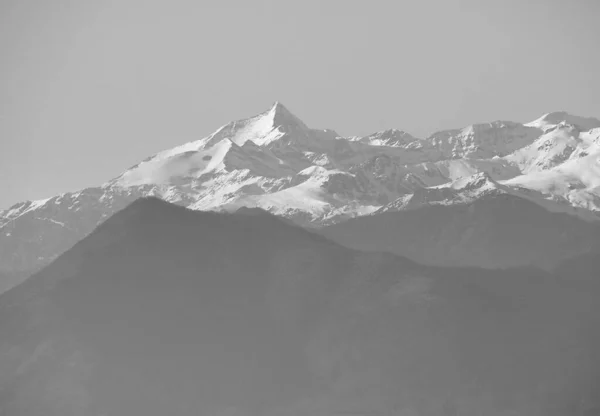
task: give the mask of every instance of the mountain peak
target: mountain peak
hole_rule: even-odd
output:
[[[289,112],[289,111],[285,106],[284,104],[279,101],[275,101],[271,108],[271,111],[280,111],[278,112],[284,111]]]
[[[486,172],[479,172],[472,175],[463,177],[458,179],[451,184],[450,187],[457,190],[473,190],[480,189],[486,187],[486,188],[495,189],[501,186]]]
[[[587,131],[600,126],[600,120],[592,117],[584,117],[573,115],[565,111],[556,111],[554,112],[550,112],[543,115],[539,118],[524,125],[531,127],[536,127],[545,130],[550,129],[562,124],[572,125],[582,131]]]
[[[269,110],[261,115],[261,118],[266,117],[270,120],[272,120],[272,127],[299,127],[305,129],[308,127],[285,106],[279,101],[275,101]]]

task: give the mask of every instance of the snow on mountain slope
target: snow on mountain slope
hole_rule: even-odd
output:
[[[233,122],[221,128],[206,138],[183,145],[160,153],[133,167],[109,183],[118,186],[135,186],[145,184],[170,184],[180,179],[197,179],[208,174],[247,168],[262,176],[282,177],[294,172],[294,168],[273,154],[268,145],[289,135],[296,139],[301,139],[289,133],[297,133],[310,141],[311,132],[305,125],[280,104],[276,103],[271,110],[258,116],[245,120]],[[310,161],[295,161],[291,165],[303,164],[310,167]]]
[[[503,158],[507,161],[516,164],[524,174],[550,169],[558,166],[570,160],[576,160],[598,150],[600,145],[600,128],[585,130],[578,129],[575,125],[562,123],[546,130],[535,142],[516,151],[511,154]]]
[[[554,128],[559,125],[571,125],[582,131],[586,131],[600,127],[600,120],[590,117],[583,117],[572,115],[564,111],[545,113],[543,116],[531,122],[525,124],[525,126],[539,128],[545,130]]]
[[[596,128],[583,132],[571,125],[563,125],[552,129],[538,139],[534,145],[516,152],[505,159],[509,161],[514,161],[521,166],[524,174],[515,177],[505,181],[505,185],[516,185],[568,200],[572,205],[598,212],[600,205],[600,129]]]
[[[579,131],[572,126],[561,126],[548,131],[542,135],[533,143],[516,151],[504,158],[508,161],[515,163],[520,169],[522,173],[529,173],[549,169],[559,165],[569,159],[574,152],[579,146],[584,144],[579,138]]]
[[[6,210],[0,212],[0,226],[4,226],[13,220],[19,217],[44,205],[49,199],[41,199],[43,200],[29,201],[15,204]]]
[[[376,213],[400,211],[404,210],[415,209],[428,205],[434,205],[467,204],[487,194],[494,193],[510,193],[507,188],[500,185],[485,173],[478,173],[471,176],[458,179],[450,184],[417,189],[413,193],[403,196],[379,209]]]
[[[578,158],[570,160],[552,169],[519,176],[505,182],[507,185],[517,185],[559,197],[567,198],[573,205],[582,207],[597,211],[600,204],[600,151],[594,151],[594,152]]]
[[[496,121],[485,124],[475,124],[461,129],[441,131],[433,134],[426,140],[441,151],[445,159],[465,158],[476,159],[483,159],[506,155],[533,142],[541,134],[538,128],[507,121]]]
[[[377,210],[373,214],[408,210],[412,210],[432,205],[468,205],[486,196],[506,194],[532,202],[551,212],[569,214],[590,222],[597,222],[599,218],[594,212],[571,203],[566,199],[521,186],[502,184],[496,181],[488,174],[483,171],[470,176],[462,177],[452,182],[437,186],[417,189],[412,193],[403,196]]]
[[[93,230],[98,223],[140,196],[154,196],[195,210],[234,210],[243,206],[260,208],[287,218],[303,226],[317,227],[383,210],[394,210],[420,206],[416,202],[463,204],[478,198],[483,187],[468,192],[459,186],[464,177],[470,181],[482,174],[488,187],[533,201],[546,208],[594,219],[600,208],[598,155],[600,151],[600,128],[597,120],[572,116],[565,113],[550,113],[528,124],[501,121],[438,132],[422,140],[400,130],[390,129],[363,137],[342,137],[333,130],[310,128],[277,101],[269,110],[250,118],[229,123],[206,137],[163,151],[144,160],[103,185],[41,201],[20,203],[0,213],[0,273],[25,273],[47,263]]]
[[[218,170],[224,168],[224,159],[228,152],[235,145],[230,139],[226,139],[207,149],[190,150],[185,152],[166,156],[160,154],[153,158],[127,171],[113,183],[120,186],[133,186],[149,184],[168,184],[174,179],[182,176],[191,177],[198,177],[206,173]]]
[[[406,132],[395,129],[389,129],[381,132],[377,132],[365,137],[353,137],[348,140],[356,141],[370,145],[377,146],[404,147],[408,147],[417,148],[423,146],[422,140],[415,137]]]
[[[261,208],[275,214],[292,219],[307,226],[315,226],[333,222],[374,211],[378,208],[379,204],[373,201],[375,195],[381,195],[381,192],[368,193],[361,180],[351,173],[336,169],[329,170],[319,166],[312,166],[296,174],[290,182],[290,187],[271,193],[260,195],[247,195],[241,194],[229,203],[225,204],[222,208],[226,210],[235,210],[241,207],[250,207]]]

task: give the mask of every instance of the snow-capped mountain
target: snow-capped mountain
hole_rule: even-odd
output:
[[[154,196],[196,210],[235,210],[241,207],[260,208],[305,226],[318,227],[350,218],[388,210],[409,209],[419,205],[416,201],[451,204],[474,201],[490,187],[535,202],[547,209],[576,215],[587,220],[595,220],[600,203],[600,120],[578,117],[563,112],[549,113],[530,123],[499,121],[435,133],[428,138],[417,138],[405,132],[392,129],[362,137],[342,137],[334,131],[310,128],[278,101],[269,110],[254,117],[229,123],[206,137],[153,155],[100,186],[58,196],[46,200],[20,203],[0,213],[0,280],[14,282],[49,262],[90,232],[103,220],[141,196]]]

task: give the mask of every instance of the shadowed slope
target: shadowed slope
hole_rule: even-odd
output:
[[[320,231],[325,236],[341,244],[356,249],[374,251],[386,251],[405,256],[421,263],[448,266],[472,266],[490,268],[501,268],[530,265],[551,269],[567,258],[590,252],[598,252],[600,248],[600,228],[595,224],[586,222],[566,214],[550,212],[534,203],[518,197],[506,194],[492,194],[467,204],[426,206],[413,210],[385,213],[354,219],[327,227]]]
[[[469,414],[575,415],[599,396],[592,374],[599,368],[591,351],[598,312],[596,286],[571,286],[566,279],[528,269],[497,271],[427,268],[389,254],[355,252],[268,215],[243,215],[194,212],[153,199],[141,199],[118,213],[40,273],[0,297],[0,413],[4,416],[113,416],[213,415],[404,414],[433,415]]]

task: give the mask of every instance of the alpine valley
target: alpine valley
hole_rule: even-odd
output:
[[[392,251],[423,263],[494,268],[533,265],[549,268],[568,258],[595,252],[600,246],[600,120],[574,116],[564,112],[548,113],[526,124],[500,120],[436,133],[421,139],[399,130],[388,130],[361,137],[342,137],[333,130],[311,129],[280,103],[275,103],[269,110],[257,116],[227,124],[206,137],[153,155],[102,185],[41,200],[19,203],[0,213],[0,293],[41,269],[94,230],[99,224],[140,197],[155,197],[197,211],[235,211],[242,207],[262,209],[300,225],[323,233],[337,242],[355,248]],[[378,221],[376,235],[387,240],[379,245],[367,231],[373,229],[368,221]],[[508,235],[507,223],[519,231]],[[428,232],[414,233],[427,225]]]

